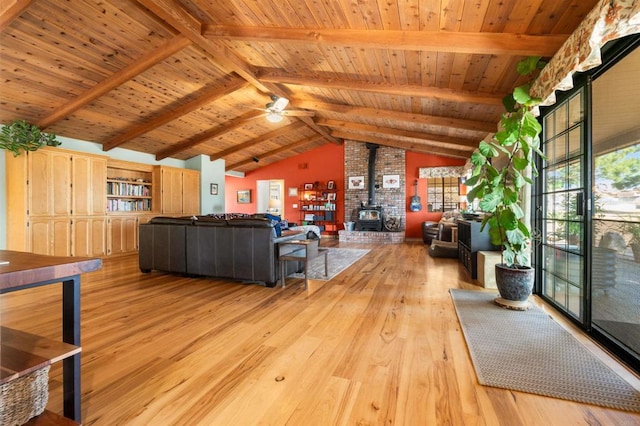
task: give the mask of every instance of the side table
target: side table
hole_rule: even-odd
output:
[[[308,265],[310,261],[324,254],[325,277],[328,275],[328,266],[327,259],[328,249],[319,247],[319,240],[290,240],[279,243],[279,256],[281,275],[282,288],[285,288],[286,261],[291,260],[299,261],[304,263],[305,289],[308,289]]]

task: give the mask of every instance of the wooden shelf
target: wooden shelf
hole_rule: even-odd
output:
[[[27,422],[24,426],[47,426],[51,425],[64,426],[70,426],[81,425],[71,419],[70,419],[57,414],[47,410],[45,410],[41,415],[34,417]]]
[[[8,382],[28,374],[45,366],[76,354],[80,352],[82,348],[66,343],[53,340],[0,325],[0,384]]]

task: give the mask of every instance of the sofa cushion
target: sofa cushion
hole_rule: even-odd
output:
[[[148,223],[157,224],[168,224],[185,225],[193,223],[193,218],[179,217],[165,217],[159,216],[151,219]]]

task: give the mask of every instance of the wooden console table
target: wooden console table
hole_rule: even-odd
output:
[[[291,240],[279,243],[279,256],[281,275],[282,288],[285,288],[286,261],[291,260],[300,261],[304,263],[305,289],[308,289],[308,265],[309,261],[324,254],[325,277],[328,275],[328,268],[327,259],[328,249],[324,248],[319,248],[319,240]]]
[[[51,349],[44,338],[38,348],[32,343],[23,346],[32,346],[30,353],[24,353],[24,348],[19,347],[20,342],[33,342],[38,340],[38,336],[31,335],[6,328],[2,330],[2,350],[0,357],[1,382],[10,381],[34,370],[33,359],[39,359],[38,365],[42,365],[62,359],[63,365],[63,410],[65,417],[81,422],[80,329],[80,274],[93,271],[102,267],[102,260],[95,258],[67,257],[48,256],[14,251],[0,250],[0,261],[9,261],[0,265],[0,294],[62,282],[62,331],[63,341],[55,351],[44,352],[43,348]],[[22,352],[22,359],[16,354]]]

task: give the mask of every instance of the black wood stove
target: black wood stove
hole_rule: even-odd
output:
[[[358,208],[357,221],[356,220],[355,231],[382,231],[383,220],[382,207],[380,206],[363,206]]]

